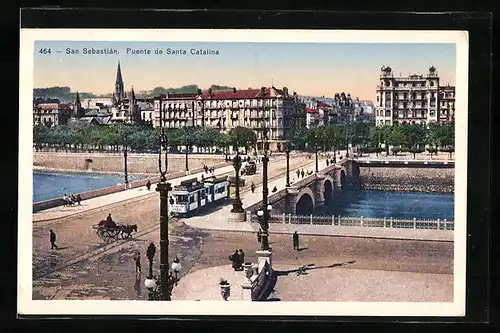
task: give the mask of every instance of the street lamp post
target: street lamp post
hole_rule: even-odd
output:
[[[290,151],[290,147],[288,143],[286,146],[286,187],[290,187],[290,167],[289,163]]]
[[[233,160],[233,165],[235,170],[235,174],[236,188],[235,198],[233,202],[233,207],[231,210],[232,213],[240,213],[244,212],[244,211],[242,207],[242,203],[240,197],[240,180],[241,158],[238,149],[236,147],[236,155]]]
[[[168,166],[167,152],[168,140],[163,126],[161,105],[160,108],[160,136],[159,141],[160,145],[159,150],[158,163],[160,175],[160,181],[157,185],[156,189],[160,194],[160,277],[158,281],[151,276],[145,281],[145,285],[149,290],[149,300],[155,300],[170,301],[172,289],[177,285],[178,278],[173,276],[171,272],[169,274],[168,259],[168,192],[172,190],[171,184],[166,181],[166,177]],[[180,264],[175,266],[177,268],[172,267],[173,270],[180,269]],[[164,160],[162,164],[162,149],[164,149]]]
[[[262,202],[262,211],[263,213],[261,221],[262,235],[262,243],[261,250],[269,250],[268,232],[269,226],[268,196],[268,164],[269,160],[267,148],[268,141],[267,134],[267,128],[263,128],[264,143],[263,147],[264,149],[264,155],[262,159],[263,165],[263,179]]]
[[[124,147],[124,174],[125,188],[127,189],[129,184],[128,179],[128,145],[126,137],[125,136]]]
[[[187,122],[186,120],[185,133],[185,167],[186,175],[189,171],[188,158],[188,142],[189,142],[187,126]]]
[[[315,147],[315,172],[318,173],[318,146],[316,142]]]

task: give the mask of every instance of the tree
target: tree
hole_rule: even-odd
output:
[[[424,151],[423,147],[425,146],[426,139],[427,133],[425,125],[410,124],[408,125],[401,125],[400,127],[405,139],[407,146],[408,151],[412,153],[415,160],[415,154]]]
[[[230,130],[228,134],[229,136],[229,140],[230,144],[234,147],[240,147],[245,149],[245,154],[247,154],[250,147],[256,143],[257,139],[255,132],[253,130],[243,127],[239,126]]]
[[[395,125],[390,129],[387,140],[387,142],[391,145],[393,146],[393,154],[397,153],[401,150],[401,146],[405,144],[406,144],[406,139],[404,134],[401,128],[401,126]]]

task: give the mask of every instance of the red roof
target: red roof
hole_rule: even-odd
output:
[[[317,103],[317,107],[326,108],[330,108],[331,106],[329,104],[319,101]]]
[[[270,88],[265,88],[265,93],[263,97],[261,95],[261,89],[257,89],[237,90],[234,93],[232,90],[226,91],[216,91],[212,92],[212,97],[208,91],[204,91],[200,98],[208,100],[212,99],[213,100],[238,99],[249,99],[262,98],[266,99],[267,98],[271,98],[270,94],[271,90]]]
[[[69,110],[67,109],[72,109],[72,104],[67,103],[65,104],[59,104],[58,107],[60,110],[64,109]]]

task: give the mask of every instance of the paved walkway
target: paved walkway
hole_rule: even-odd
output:
[[[296,270],[300,267],[291,265],[281,265],[275,263],[273,267],[278,276],[274,291],[268,299],[278,301],[302,301],[357,302],[453,302],[453,275],[424,273],[356,269],[356,264],[339,263],[326,267],[309,267],[303,275],[297,275]],[[245,279],[243,271],[234,271],[229,264],[198,270],[183,277],[177,287],[173,289],[172,300],[222,300],[219,284],[220,278],[226,278],[231,285],[231,294],[228,301],[242,301],[242,291],[241,284]]]

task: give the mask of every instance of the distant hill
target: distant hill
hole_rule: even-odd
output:
[[[39,88],[33,88],[33,97],[38,101],[48,100],[48,101],[57,99],[62,103],[70,103],[74,101],[76,96],[76,92],[71,92],[71,88],[66,86],[62,87],[56,86],[57,87]],[[91,93],[81,92],[79,94],[81,99],[88,98],[92,98],[97,96]]]
[[[139,98],[151,98],[157,96],[161,94],[172,93],[196,93],[200,88],[197,84],[192,84],[176,88],[172,88],[156,87],[152,90],[148,91],[141,91],[135,95]],[[232,87],[213,84],[209,87],[214,91],[222,91],[233,90],[233,87]]]

